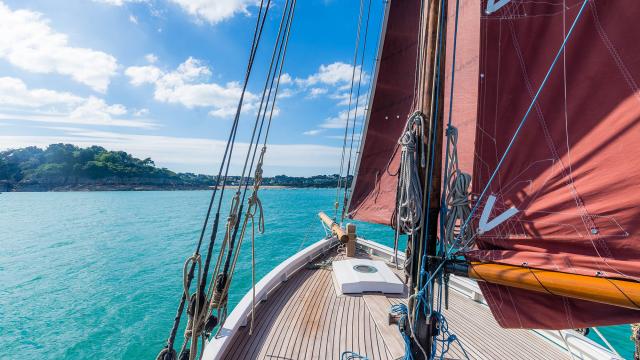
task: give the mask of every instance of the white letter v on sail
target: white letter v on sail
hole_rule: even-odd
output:
[[[480,235],[491,230],[507,220],[511,217],[515,215],[519,210],[513,206],[502,213],[490,221],[489,222],[489,217],[494,206],[496,199],[495,195],[490,195],[485,205],[479,221],[479,227],[478,231]]]
[[[502,7],[510,2],[512,0],[488,0],[486,11],[486,14],[490,14],[498,10]]]

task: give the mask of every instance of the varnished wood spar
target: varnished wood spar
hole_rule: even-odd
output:
[[[613,279],[591,276],[573,274],[507,265],[488,263],[471,262],[468,268],[468,276],[474,279],[491,283],[540,292],[601,303],[638,310],[640,310],[640,283],[632,281]]]
[[[323,211],[317,214],[323,222],[342,243],[346,244],[346,255],[349,257],[354,257],[356,249],[356,242],[357,238],[356,233],[356,226],[350,223],[346,225],[346,230],[342,228],[339,224],[334,221],[327,215]]]
[[[347,233],[339,224],[334,221],[327,215],[323,212],[319,212],[318,215],[322,221],[337,237],[342,243],[347,243],[349,238]]]

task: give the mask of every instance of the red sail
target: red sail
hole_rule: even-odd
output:
[[[640,45],[638,41],[640,0],[589,0],[584,12],[531,112],[487,192],[497,198],[490,220],[514,205],[519,213],[475,239],[479,249],[467,255],[471,259],[601,277],[640,280],[640,86]],[[479,194],[487,183],[532,101],[581,7],[583,0],[510,1],[482,0],[482,10],[493,7],[495,12],[482,15],[478,119],[473,181],[474,193]],[[482,289],[496,319],[503,327],[561,329],[636,322],[640,321],[640,312],[611,306],[482,283]],[[480,212],[487,201],[481,200]]]
[[[375,84],[361,150],[349,208],[350,217],[364,221],[390,225],[394,213],[400,152],[398,142],[412,109],[416,63],[420,1],[390,1],[387,14],[386,29],[381,46],[380,60],[376,74]],[[477,106],[477,87],[480,20],[478,16],[479,4],[477,0],[464,0],[460,2],[458,39],[456,53],[456,74],[454,91],[453,122],[459,129],[459,153],[461,170],[471,173]],[[456,2],[450,0],[448,11],[446,69],[451,69]],[[448,109],[451,80],[448,76],[445,91],[445,119],[448,119]]]
[[[413,101],[416,63],[420,1],[391,1],[387,6],[384,32],[378,56],[379,60],[375,76],[373,94],[370,104],[354,183],[349,205],[349,216],[359,220],[390,225],[395,204],[399,158],[398,140],[404,127],[411,109]]]
[[[445,75],[444,121],[448,123],[449,117],[451,78],[451,70],[454,52],[454,37],[455,39],[455,76],[451,118],[452,124],[458,131],[457,151],[460,170],[466,173],[472,173],[476,127],[478,91],[480,31],[480,4],[478,0],[460,0],[458,7],[458,30],[456,35],[455,27],[456,1],[450,0],[448,4],[447,37],[446,46],[447,44]],[[446,148],[446,140],[443,144]]]

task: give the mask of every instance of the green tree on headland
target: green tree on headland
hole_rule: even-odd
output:
[[[93,146],[86,148],[82,148],[69,144],[51,144],[45,150],[35,147],[30,147],[0,152],[0,180],[8,180],[19,181],[23,179],[38,179],[56,177],[86,177],[94,179],[109,177],[172,178],[176,178],[176,174],[164,168],[157,168],[152,160],[148,158],[141,160],[123,151],[109,151],[99,146]]]
[[[0,152],[0,191],[17,190],[35,191],[85,189],[137,189],[141,187],[145,189],[198,188],[205,189],[216,183],[214,176],[189,173],[176,173],[165,168],[157,167],[152,158],[139,159],[123,151],[111,151],[99,146],[83,148],[70,144],[50,144],[45,150],[34,146],[18,149],[13,149]],[[298,187],[335,187],[338,183],[339,175],[321,175],[310,177],[291,177],[284,175],[264,178],[263,185]],[[237,185],[241,183],[240,176],[231,176],[227,178],[227,185]],[[247,178],[244,183],[252,184],[252,178]]]

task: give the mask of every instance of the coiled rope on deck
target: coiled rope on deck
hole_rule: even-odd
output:
[[[413,360],[411,349],[411,341],[412,333],[408,319],[408,307],[404,304],[396,304],[391,306],[390,314],[398,317],[398,328],[401,335],[403,339],[405,348],[405,355],[402,360]]]
[[[436,359],[443,360],[450,349],[452,343],[456,342],[462,351],[466,359],[469,359],[468,354],[455,334],[451,333],[448,327],[448,323],[445,317],[439,311],[434,311],[432,314],[436,322],[436,334],[433,339],[432,350],[430,359]],[[439,349],[439,355],[437,354]]]
[[[365,356],[352,351],[343,351],[340,356],[340,360],[370,360]]]

